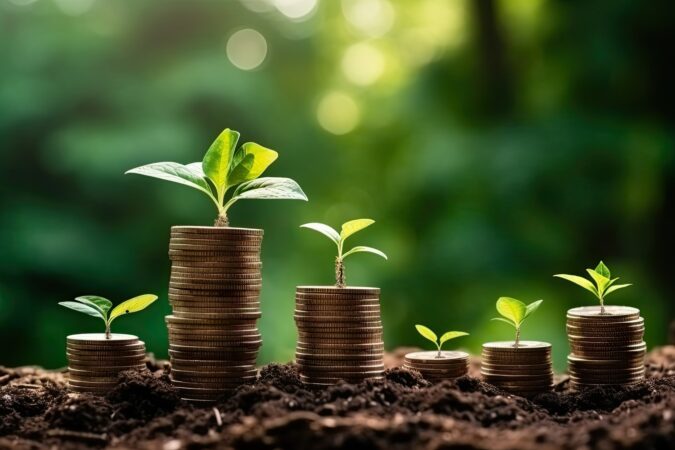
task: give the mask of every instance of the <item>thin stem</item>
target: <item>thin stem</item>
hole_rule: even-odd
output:
[[[519,347],[520,337],[520,327],[518,327],[516,328],[516,332],[514,348],[518,348]]]
[[[107,322],[106,320],[106,324],[105,337],[107,339],[111,339],[111,333],[110,326],[110,322]]]
[[[436,358],[442,358],[442,353],[441,348],[442,348],[440,344],[436,343],[438,350],[438,352]]]
[[[605,310],[604,301],[604,297],[602,296],[599,297],[600,301],[600,306],[601,306],[600,310],[600,314],[602,315],[606,313]]]
[[[336,283],[336,287],[341,288],[345,288],[345,272],[344,263],[341,257],[337,256],[335,262],[335,269]]]

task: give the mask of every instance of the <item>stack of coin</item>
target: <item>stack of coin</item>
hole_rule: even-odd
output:
[[[571,353],[568,357],[570,379],[573,388],[601,385],[632,385],[644,379],[645,373],[644,360],[647,346],[643,340],[644,330],[644,319],[640,317],[640,311],[636,308],[617,306],[605,306],[605,314],[600,314],[600,306],[572,308],[567,314],[567,331]]]
[[[384,345],[382,339],[382,328],[379,298],[380,288],[352,287],[339,288],[327,287],[298,286],[296,292],[296,302],[295,319],[298,331],[298,339],[296,351],[296,359],[302,381],[312,385],[320,386],[333,384],[340,380],[351,382],[359,382],[365,379],[381,377],[384,370],[383,359]]]
[[[211,402],[239,386],[256,378],[256,358],[262,342],[256,321],[261,317],[259,298],[262,280],[260,254],[263,231],[254,229],[203,227],[172,227],[169,253],[172,263],[169,299],[174,314],[166,317],[169,334],[169,351],[172,365],[171,380],[183,399],[199,403]]]
[[[485,381],[511,393],[526,397],[542,392],[549,391],[553,388],[553,376],[551,356],[551,344],[545,342],[529,341],[520,341],[518,347],[514,347],[514,341],[506,342],[492,342],[483,344],[481,367],[481,375]]]
[[[468,371],[468,362],[469,354],[464,352],[456,351],[444,351],[440,352],[434,351],[429,351],[425,352],[416,352],[405,354],[403,367],[410,370],[415,370],[420,372],[424,378],[432,382],[436,382],[459,377],[466,375]]]
[[[67,338],[68,378],[69,387],[75,392],[86,392],[104,395],[116,385],[119,373],[126,370],[139,370],[145,368],[145,345],[137,336],[122,334],[111,334],[109,340],[101,333],[69,335]]]

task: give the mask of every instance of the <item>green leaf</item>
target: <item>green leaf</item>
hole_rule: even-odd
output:
[[[339,244],[340,236],[338,232],[331,227],[327,225],[320,223],[307,223],[300,226],[302,228],[306,228],[311,229],[320,233],[321,233],[331,239],[335,244]]]
[[[356,246],[344,254],[343,255],[342,257],[343,259],[350,255],[354,253],[363,252],[367,252],[375,254],[385,259],[386,260],[388,259],[386,255],[386,254],[379,250],[371,247],[363,246]]]
[[[459,337],[468,335],[468,333],[459,331],[449,331],[445,333],[440,337],[440,343],[441,347],[446,341]]]
[[[63,302],[59,302],[58,304],[65,307],[88,315],[99,318],[105,321],[105,317],[103,315],[102,311],[92,306],[78,302],[72,301],[65,301]]]
[[[578,285],[587,290],[591,292],[596,296],[599,296],[595,286],[588,280],[582,277],[573,275],[557,274],[553,276],[564,279]]]
[[[516,299],[508,297],[502,297],[497,300],[496,307],[497,311],[504,317],[512,321],[516,327],[519,327],[525,317],[526,311],[526,305],[522,302]]]
[[[598,265],[596,266],[595,271],[601,275],[607,278],[611,278],[611,273],[609,268],[605,265],[603,261],[600,261]]]
[[[108,323],[110,323],[119,316],[140,311],[144,309],[158,299],[157,295],[148,294],[144,294],[125,301],[117,306],[111,311]]]
[[[227,180],[235,150],[239,137],[239,133],[229,129],[225,129],[215,140],[207,151],[202,162],[202,168],[207,177],[214,183],[219,201],[222,202],[227,185]]]
[[[246,182],[239,185],[236,189],[231,200],[227,203],[229,204],[241,199],[284,199],[307,200],[306,196],[298,184],[293,180],[289,178],[271,177],[266,177]]]
[[[234,160],[227,179],[227,186],[233,186],[260,177],[265,170],[279,157],[277,152],[254,143],[249,142],[244,144],[236,151]]]
[[[128,170],[125,174],[137,174],[160,179],[188,186],[199,190],[212,197],[212,192],[205,178],[199,175],[192,167],[173,162],[161,162],[154,163]]]
[[[103,313],[105,317],[112,306],[112,302],[105,298],[98,296],[87,295],[75,298],[76,301],[95,307],[100,309]]]
[[[508,324],[511,326],[515,326],[515,324],[509,320],[506,319],[501,317],[495,317],[497,318],[493,318],[490,320],[496,321],[500,321]]]
[[[346,240],[350,236],[363,229],[375,223],[375,221],[371,219],[357,219],[346,222],[342,225],[340,235],[342,241]]]
[[[437,345],[438,336],[430,329],[427,327],[423,325],[417,324],[415,327],[419,334],[423,336],[426,339],[432,342]]]
[[[531,314],[537,310],[543,301],[544,300],[538,300],[536,301],[531,303],[527,305],[525,314],[524,318],[526,318]]]
[[[597,287],[597,292],[602,296],[607,286],[610,281],[610,279],[604,276],[592,269],[586,269],[589,274],[595,282]]]
[[[618,285],[614,285],[608,288],[605,293],[605,296],[620,289],[622,289],[633,285],[631,284],[622,284]]]

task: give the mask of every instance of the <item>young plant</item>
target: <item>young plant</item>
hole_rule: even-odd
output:
[[[89,295],[75,298],[75,301],[69,301],[59,302],[59,304],[70,309],[95,317],[102,319],[105,324],[105,335],[106,339],[110,339],[111,335],[110,331],[111,323],[118,317],[123,315],[137,312],[143,310],[155,301],[159,297],[151,294],[145,294],[130,299],[123,302],[110,311],[112,305],[111,301],[102,297]]]
[[[158,162],[131,169],[125,173],[138,174],[161,179],[185,185],[201,191],[210,198],[217,208],[218,214],[213,226],[222,227],[229,226],[227,211],[237,201],[243,199],[284,199],[307,200],[306,196],[298,184],[290,178],[269,177],[259,178],[262,174],[278,157],[277,152],[252,142],[248,142],[236,148],[240,133],[226,128],[209,147],[202,161],[184,165],[173,162]],[[235,189],[226,201],[226,194],[231,188]]]
[[[455,338],[468,335],[468,333],[459,331],[449,331],[444,333],[439,339],[435,332],[429,328],[423,325],[417,324],[415,327],[419,334],[426,339],[434,343],[438,349],[437,358],[442,358],[442,352],[441,354],[443,344],[448,341]]]
[[[326,236],[336,244],[338,252],[335,261],[336,287],[342,288],[345,287],[345,278],[344,259],[352,254],[360,252],[366,252],[373,253],[387,260],[387,256],[381,251],[371,247],[363,246],[356,246],[344,253],[344,243],[346,239],[361,230],[373,224],[375,220],[367,219],[357,219],[346,222],[342,225],[340,233],[331,227],[327,225],[319,223],[309,223],[301,225],[301,227],[311,229],[320,233]]]
[[[611,278],[611,273],[609,268],[601,261],[595,269],[586,269],[591,278],[590,280],[579,276],[563,274],[557,274],[553,277],[558,277],[569,281],[589,291],[595,295],[600,302],[600,314],[605,314],[604,300],[606,296],[620,289],[630,286],[632,284],[614,284],[619,278]]]
[[[514,348],[518,348],[520,340],[521,326],[525,319],[535,311],[538,309],[543,300],[538,300],[528,305],[519,300],[508,297],[500,297],[496,304],[496,309],[502,317],[493,318],[492,320],[502,321],[514,327],[516,331]]]

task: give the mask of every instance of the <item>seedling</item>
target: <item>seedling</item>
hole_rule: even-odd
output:
[[[213,226],[222,227],[229,226],[227,211],[237,201],[243,199],[291,199],[307,201],[307,197],[298,184],[290,178],[268,177],[258,178],[279,157],[277,152],[250,141],[237,148],[237,143],[240,135],[237,131],[225,129],[210,146],[202,161],[185,165],[173,162],[158,162],[131,169],[125,173],[138,174],[161,179],[189,186],[206,194],[217,207],[218,215]],[[231,188],[235,189],[226,201],[226,194]]]
[[[439,339],[435,332],[429,328],[423,325],[417,324],[415,327],[419,334],[436,345],[438,352],[436,358],[442,358],[442,347],[444,343],[452,339],[463,336],[467,336],[469,333],[458,331],[449,331],[444,333]]]
[[[544,300],[538,300],[527,305],[521,301],[510,297],[500,297],[496,304],[496,309],[502,317],[493,318],[492,320],[502,321],[514,327],[516,332],[514,347],[518,348],[520,340],[521,326],[525,319],[535,311],[536,311],[543,301]]]
[[[102,297],[89,295],[75,298],[75,301],[69,301],[59,302],[59,304],[70,309],[95,317],[102,319],[105,324],[105,335],[106,339],[111,339],[110,331],[111,323],[118,317],[127,314],[138,312],[144,309],[154,302],[159,297],[151,294],[145,294],[130,299],[123,302],[110,311],[112,305],[111,301]]]
[[[595,269],[586,269],[591,278],[591,280],[579,276],[563,274],[556,274],[555,276],[569,281],[593,293],[600,302],[600,314],[605,314],[604,300],[606,296],[620,289],[630,286],[632,284],[614,284],[619,278],[612,279],[610,270],[601,260]]]
[[[338,252],[335,261],[336,287],[341,288],[345,287],[345,278],[344,259],[352,254],[360,252],[366,252],[375,254],[387,260],[387,256],[381,251],[371,247],[363,246],[356,246],[344,253],[344,243],[348,237],[373,224],[375,220],[369,219],[357,219],[346,222],[342,225],[340,233],[331,227],[327,225],[319,223],[307,223],[300,226],[303,228],[308,228],[316,231],[326,236],[336,244]]]

